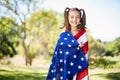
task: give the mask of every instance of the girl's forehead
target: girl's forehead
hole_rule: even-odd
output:
[[[80,12],[75,10],[72,11],[71,12],[70,10],[69,15],[73,14],[74,15],[80,15]]]

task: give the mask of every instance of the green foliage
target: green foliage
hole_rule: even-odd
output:
[[[88,35],[89,49],[89,56],[93,56],[97,55],[98,56],[102,56],[105,51],[105,47],[104,43],[99,40],[97,40],[95,41],[92,37],[91,35]]]
[[[108,56],[110,57],[106,56],[102,57],[96,56],[92,57],[90,57],[89,60],[89,68],[98,68],[109,69],[107,68],[114,69],[119,69],[120,67],[120,59],[119,61],[120,56],[116,56],[112,57]]]
[[[54,51],[55,44],[58,38],[58,34],[59,36],[61,29],[60,31],[60,26],[58,26],[60,18],[60,15],[57,13],[53,11],[49,11],[41,10],[37,12],[33,14],[32,14],[31,18],[28,19],[28,25],[27,23],[28,28],[31,28],[31,32],[30,30],[31,35],[35,38],[36,35],[39,41],[40,45],[39,47],[41,47],[40,51],[41,53],[42,54],[46,56],[46,55],[50,55],[53,54],[53,49]]]
[[[15,26],[11,23],[14,21],[12,18],[4,18],[4,17],[0,19],[0,58],[4,58],[2,57],[10,55],[9,56],[11,57],[17,53],[15,49],[16,45],[17,47],[18,41],[15,37],[15,33],[11,28],[13,27],[11,26]]]
[[[113,41],[106,44],[106,50],[105,55],[108,56],[116,56],[120,55],[120,37],[117,38]]]
[[[116,68],[113,66],[117,63],[115,61],[111,61],[103,58],[90,58],[89,61],[89,66],[90,64],[89,68],[105,68],[103,69],[110,68]]]

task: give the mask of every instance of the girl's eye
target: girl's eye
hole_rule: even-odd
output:
[[[73,18],[73,16],[69,17],[72,18]]]
[[[76,18],[80,18],[78,15]]]

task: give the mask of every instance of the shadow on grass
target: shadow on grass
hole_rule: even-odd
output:
[[[120,72],[116,72],[112,73],[102,74],[94,74],[100,77],[106,78],[108,80],[120,80]]]
[[[109,73],[105,76],[109,79],[112,80],[120,80],[120,72],[116,72],[118,73]]]
[[[46,74],[47,73],[42,73],[28,72],[16,71],[12,71],[0,69],[0,80],[45,80]]]

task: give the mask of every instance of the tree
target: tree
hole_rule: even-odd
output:
[[[35,34],[37,38],[37,40],[41,41],[38,43],[40,43],[39,48],[40,46],[40,53],[44,55],[44,56],[48,56],[52,54],[53,54],[53,50],[55,46],[55,44],[57,40],[59,34],[61,30],[60,31],[60,26],[58,26],[58,22],[60,24],[61,22],[60,21],[61,17],[60,19],[61,16],[57,13],[54,11],[49,10],[51,11],[49,11],[41,10],[33,14],[32,15],[30,19],[28,21],[29,28],[32,28],[31,32],[34,36]],[[33,28],[34,26],[34,30]]]
[[[18,44],[18,40],[15,38],[15,34],[11,29],[12,26],[15,26],[11,23],[14,21],[12,18],[6,18],[2,17],[0,20],[0,59],[5,58],[3,57],[8,56],[12,57],[17,53],[15,49],[15,48]]]
[[[117,38],[113,41],[106,44],[106,48],[105,55],[108,56],[116,56],[120,55],[120,37]]]
[[[28,53],[29,47],[30,45],[28,37],[29,35],[29,29],[27,29],[27,25],[26,21],[30,15],[34,12],[35,12],[39,9],[39,5],[40,5],[42,1],[36,0],[3,0],[1,1],[0,2],[0,9],[3,9],[1,10],[0,10],[3,14],[3,16],[11,17],[11,15],[13,19],[14,19],[16,20],[12,23],[15,25],[12,29],[15,33],[16,31],[16,34],[18,37],[23,47],[25,56],[26,56],[26,65],[30,64],[29,62]]]
[[[105,51],[105,45],[102,41],[98,39],[99,40],[94,40],[94,39],[89,33],[88,37],[89,45],[89,56],[102,56]]]

